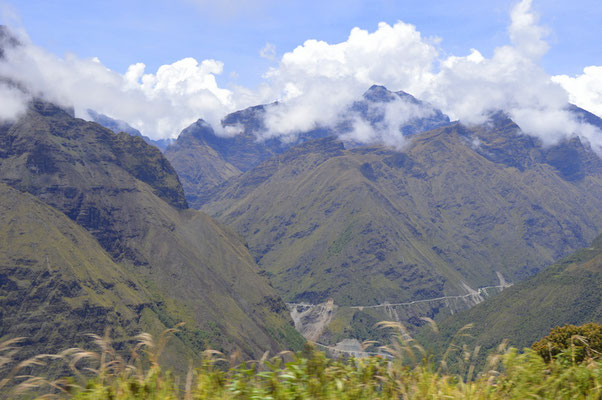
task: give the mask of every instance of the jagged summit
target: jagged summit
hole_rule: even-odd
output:
[[[200,118],[199,119],[187,127],[181,132],[176,140],[176,144],[182,145],[187,141],[194,139],[198,140],[202,140],[216,136],[213,127],[207,122],[204,119]]]
[[[389,90],[385,87],[381,85],[372,85],[362,96],[365,100],[373,102],[390,102],[396,99],[395,93]]]
[[[359,115],[364,120],[370,123],[375,130],[386,128],[379,125],[385,120],[386,112],[382,105],[386,105],[400,99],[402,102],[398,110],[389,110],[389,112],[395,112],[407,114],[409,117],[401,126],[397,127],[402,135],[406,136],[449,125],[451,123],[450,118],[438,109],[427,103],[422,101],[403,91],[393,92],[383,86],[377,85],[372,85],[363,95],[362,100],[354,102],[350,108],[349,112],[351,117]],[[350,123],[344,123],[340,126],[343,132],[350,129]]]

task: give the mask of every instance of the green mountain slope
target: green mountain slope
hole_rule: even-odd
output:
[[[115,263],[90,234],[63,214],[30,195],[0,184],[0,248],[0,338],[26,336],[27,350],[33,354],[63,350],[67,347],[87,342],[87,333],[102,333],[108,327],[112,327],[117,338],[123,340],[143,330],[158,332],[166,328],[157,312],[161,307],[159,298],[144,287],[135,275]],[[184,347],[180,342],[179,349]]]
[[[188,209],[177,175],[159,150],[145,143],[142,139],[123,134],[116,135],[99,125],[74,118],[60,109],[48,103],[36,102],[21,119],[0,129],[0,180],[17,189],[33,194],[39,199],[61,211],[92,234],[113,259],[133,270],[148,287],[164,296],[180,318],[186,320],[191,331],[199,330],[199,341],[203,341],[203,332],[214,332],[215,345],[224,348],[241,348],[246,355],[256,355],[267,349],[275,351],[299,341],[283,303],[265,279],[257,274],[257,266],[239,239],[203,213]]]
[[[551,328],[567,324],[581,325],[590,322],[602,323],[602,236],[598,236],[589,247],[579,250],[543,271],[532,278],[517,284],[471,309],[439,322],[441,336],[437,337],[427,332],[421,334],[429,341],[444,347],[454,333],[467,323],[473,323],[475,327],[469,331],[474,337],[474,345],[481,345],[485,352],[494,348],[506,338],[511,345],[521,348],[530,346],[549,332]]]
[[[602,229],[602,171],[599,158],[577,140],[546,149],[519,130],[509,119],[498,116],[493,125],[469,129],[459,124],[414,136],[406,150],[401,153],[378,147],[347,149],[333,138],[307,143],[269,160],[218,188],[203,209],[239,232],[248,241],[249,247],[276,287],[287,301],[317,304],[331,298],[340,306],[365,306],[472,294],[468,302],[482,301],[476,288],[500,284],[498,272],[506,281],[517,282],[590,241]],[[443,300],[420,312],[432,316],[447,306]]]

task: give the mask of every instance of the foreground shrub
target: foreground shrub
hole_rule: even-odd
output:
[[[588,358],[600,358],[602,355],[602,325],[594,323],[589,323],[581,326],[567,325],[559,327],[553,328],[548,335],[532,345],[532,349],[548,362],[562,354],[566,357],[570,357],[571,362],[581,363]]]

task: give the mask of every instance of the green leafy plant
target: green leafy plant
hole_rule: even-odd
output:
[[[575,363],[579,363],[589,358],[595,358],[599,359],[602,355],[602,324],[589,323],[581,326],[569,325],[553,328],[549,335],[534,343],[531,348],[541,356],[547,362],[561,355],[565,357],[570,357],[571,362]]]

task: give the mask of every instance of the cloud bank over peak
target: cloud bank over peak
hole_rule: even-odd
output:
[[[377,30],[373,33],[357,28],[352,29],[347,41],[336,44],[330,44],[323,41],[309,40],[292,51],[283,55],[278,66],[270,69],[265,76],[268,83],[268,93],[279,101],[278,105],[269,109],[266,118],[267,136],[289,135],[323,126],[335,126],[344,119],[346,111],[372,84],[383,84],[390,88],[403,88],[411,92],[425,86],[433,78],[432,69],[437,52],[433,44],[423,38],[413,25],[399,22],[391,26],[385,23],[380,23]],[[383,137],[383,132],[369,132],[373,129],[358,120],[356,140],[367,141]],[[395,136],[402,139],[397,130]],[[388,105],[392,110],[394,105]]]
[[[282,55],[275,65],[265,73],[263,83],[256,89],[240,87],[222,88],[216,79],[223,71],[223,64],[216,60],[186,58],[161,67],[154,73],[148,73],[143,63],[132,64],[124,74],[109,70],[98,59],[82,59],[70,54],[61,59],[31,44],[27,38],[20,38],[22,45],[6,49],[6,58],[0,65],[0,75],[24,85],[31,95],[41,96],[64,105],[74,105],[78,115],[85,116],[85,110],[90,109],[127,122],[153,139],[175,137],[185,127],[200,118],[210,122],[219,134],[230,135],[236,133],[222,129],[220,122],[227,113],[253,105],[276,103],[267,109],[265,120],[266,131],[259,138],[280,137],[287,141],[300,132],[351,122],[351,129],[345,132],[346,138],[363,143],[381,143],[397,147],[403,146],[404,139],[398,128],[421,113],[429,113],[428,109],[418,110],[402,98],[377,107],[384,115],[381,124],[371,124],[349,113],[350,108],[372,84],[383,85],[392,90],[403,90],[467,124],[484,123],[492,111],[505,110],[526,133],[540,138],[546,144],[552,144],[564,138],[579,135],[602,153],[602,135],[598,129],[577,120],[566,108],[569,101],[602,116],[602,66],[589,66],[578,77],[550,76],[541,66],[541,60],[548,50],[547,30],[540,25],[531,0],[522,0],[511,9],[508,30],[509,44],[495,49],[491,57],[486,57],[476,49],[464,56],[446,55],[440,47],[444,42],[437,38],[424,38],[414,25],[399,21],[394,24],[380,23],[374,32],[354,27],[345,41],[333,44],[313,39]],[[5,85],[0,87],[2,102],[0,119],[6,119],[23,110],[24,95]],[[276,50],[268,43],[260,52],[261,56],[276,60]]]
[[[491,58],[486,58],[475,48],[466,56],[451,56],[441,59],[437,40],[423,38],[414,26],[401,22],[391,26],[382,22],[373,33],[355,27],[345,42],[333,44],[310,39],[289,53],[284,54],[278,66],[270,70],[266,75],[274,96],[280,100],[278,107],[271,108],[267,116],[268,135],[286,135],[320,126],[334,126],[352,103],[372,83],[381,84],[391,89],[403,90],[431,103],[452,117],[469,124],[484,123],[492,111],[505,110],[526,133],[540,138],[544,144],[554,144],[563,138],[579,135],[601,151],[602,134],[591,126],[579,122],[566,108],[569,97],[578,104],[586,104],[590,110],[598,110],[600,89],[594,90],[590,80],[600,82],[599,71],[592,66],[584,76],[574,78],[549,76],[541,66],[540,61],[549,48],[546,38],[547,30],[539,25],[530,0],[523,0],[514,6],[510,14],[511,22],[508,28],[510,44],[496,48]],[[387,106],[386,120],[395,121],[388,124],[389,130],[377,131],[370,125],[358,120],[355,126],[353,138],[359,141],[403,145],[403,138],[394,125],[407,122],[405,106]],[[575,101],[577,97],[589,98],[581,102]]]

